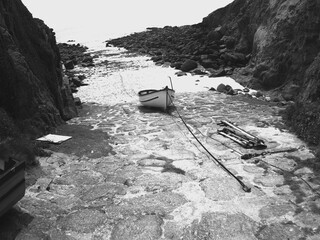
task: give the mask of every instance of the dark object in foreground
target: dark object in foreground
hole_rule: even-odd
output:
[[[20,162],[11,158],[7,161],[3,161],[3,159],[0,159],[4,164],[2,169],[0,169],[0,217],[8,211],[14,205],[21,199],[22,199],[25,193],[25,161]]]

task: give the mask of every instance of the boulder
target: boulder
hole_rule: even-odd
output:
[[[226,86],[225,85],[221,83],[222,84],[219,84],[216,90],[219,92],[224,93],[226,90]]]
[[[84,81],[82,80],[86,79],[86,76],[82,74],[77,76],[79,79],[79,80]]]
[[[225,88],[225,93],[229,95],[236,95],[237,93],[238,92],[234,90],[230,85],[226,85]]]
[[[255,95],[255,97],[259,98],[264,96],[262,92],[261,91],[257,91],[254,95]]]
[[[77,106],[81,106],[82,104],[82,103],[79,97],[75,97],[74,100],[75,105]]]
[[[211,41],[218,42],[223,36],[225,32],[225,29],[221,26],[219,26],[209,32],[207,36],[207,39]]]
[[[213,70],[209,76],[210,77],[219,77],[227,75],[226,74],[225,70],[222,68],[221,69],[215,70]]]
[[[181,69],[182,71],[187,72],[188,72],[196,68],[197,68],[198,65],[196,61],[188,59],[189,60],[187,60],[182,64]]]
[[[162,56],[157,56],[159,55],[151,57],[151,60],[155,62],[161,61],[162,60]]]
[[[185,76],[188,74],[182,71],[178,71],[180,72],[176,72],[175,75],[179,76],[177,77],[181,76]]]
[[[71,70],[74,69],[74,61],[73,60],[69,60],[65,62],[64,65],[67,70]]]
[[[180,62],[173,62],[175,63],[171,63],[170,67],[177,69],[181,69],[182,63]]]
[[[73,77],[72,79],[71,77],[71,82],[77,87],[83,86],[82,85],[82,81],[77,77]]]
[[[287,88],[283,90],[281,94],[281,95],[285,101],[291,101],[295,100],[298,95],[298,94],[301,89],[300,89],[301,87],[300,86],[295,84],[290,84],[292,85],[285,87]]]
[[[93,57],[89,56],[85,56],[82,61],[84,63],[93,63]]]

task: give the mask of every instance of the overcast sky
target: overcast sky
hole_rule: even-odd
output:
[[[76,29],[83,29],[92,33],[97,32],[108,32],[112,33],[119,32],[142,31],[147,27],[162,27],[167,25],[174,26],[178,26],[198,23],[202,21],[202,18],[217,9],[223,7],[232,2],[232,0],[200,0],[196,1],[180,0],[164,0],[160,1],[144,0],[66,0],[21,0],[35,17],[43,19],[48,26],[55,29],[58,33],[71,28]]]

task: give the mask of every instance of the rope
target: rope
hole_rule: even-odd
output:
[[[281,168],[267,162],[261,159],[258,160],[265,163],[265,164],[278,169],[282,171],[292,175],[298,178],[304,182],[310,189],[312,192],[319,196],[320,196],[320,193],[319,193],[313,188],[312,187],[306,180],[299,176],[298,176],[291,172],[285,170]],[[229,146],[228,146],[224,143],[216,139],[209,136],[204,135],[197,127],[196,129],[203,137],[212,139],[213,140],[220,143],[221,144],[227,148],[230,149],[236,153],[240,155],[242,155],[243,154],[239,151]],[[174,106],[178,114],[180,119],[186,124],[184,120],[183,120],[176,107]],[[189,127],[187,125],[188,130],[190,131]],[[192,132],[190,133],[194,136]],[[212,155],[209,152],[210,156]],[[217,161],[214,157],[213,158]],[[200,145],[202,145],[201,143]]]
[[[312,187],[306,180],[299,176],[289,171],[283,169],[265,161],[261,159],[258,160],[270,166],[280,170],[280,171],[285,172],[294,176],[298,178],[302,181],[309,187],[312,192],[319,196],[320,196],[320,193],[319,193],[313,188]],[[236,153],[240,155],[242,155],[243,154],[239,151],[229,146],[228,146],[222,142],[216,139],[209,136],[205,136],[199,129],[196,129],[201,135],[207,138],[209,138],[218,142],[227,148],[230,149]]]
[[[195,135],[191,130],[190,128],[182,117],[175,105],[174,106],[173,100],[172,100],[170,95],[168,93],[168,95],[171,100],[171,102],[175,109],[179,117],[183,123],[186,127],[187,129],[195,139],[200,145],[209,155],[213,160],[217,163],[231,176],[237,180],[242,187],[242,189],[246,192],[250,192],[251,190],[252,189],[247,186],[239,179],[229,170],[215,157],[213,155],[201,142]]]
[[[229,149],[233,152],[240,156],[243,154],[241,151],[236,149],[229,146],[223,142],[210,136],[208,136],[203,133],[197,128],[193,126],[197,132],[199,132],[204,138],[208,139],[208,138],[213,140],[219,143],[225,147],[225,148]],[[193,121],[194,121],[200,124],[200,123],[193,119]],[[178,117],[171,115],[173,117],[180,118]]]
[[[135,92],[135,95],[134,95],[130,94],[127,90],[124,83],[123,78],[120,72],[119,74],[121,82],[122,88],[124,90],[125,94],[129,96],[131,98],[135,98],[135,96],[136,95],[135,91],[133,89],[134,94]]]
[[[312,187],[306,180],[299,176],[298,176],[291,172],[283,169],[272,164],[265,161],[261,159],[258,160],[270,166],[280,170],[283,172],[290,174],[298,178],[304,182],[311,190],[311,191],[319,196],[320,196],[320,193],[319,193],[314,189]]]
[[[173,119],[173,120],[180,130],[181,132],[189,142],[197,148],[199,152],[201,152],[200,148],[194,143],[192,142],[181,128],[174,118],[176,116],[170,115]],[[210,157],[204,154],[207,158],[208,157],[209,160],[210,158]]]

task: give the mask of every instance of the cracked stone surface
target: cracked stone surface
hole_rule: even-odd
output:
[[[223,170],[201,147],[184,126],[175,110],[170,108],[170,114],[141,107],[136,97],[136,88],[141,88],[144,78],[174,70],[154,66],[143,58],[121,51],[117,54],[111,55],[107,50],[99,52],[101,56],[97,61],[95,68],[79,69],[88,75],[89,88],[83,87],[81,94],[85,103],[80,111],[80,115],[57,129],[56,133],[74,137],[63,144],[50,146],[51,156],[39,158],[40,167],[27,175],[28,180],[33,174],[39,177],[27,187],[25,197],[0,220],[0,239],[100,239],[120,240],[133,239],[247,239],[305,239],[309,240],[320,239],[320,187],[320,172],[312,167],[314,156],[305,143],[283,127],[280,113],[281,107],[244,96],[229,96],[209,91],[177,91],[175,105],[193,132],[212,154],[244,183],[251,188],[251,192],[244,192],[240,184]],[[240,154],[259,151],[244,148],[216,133],[220,122],[227,119],[243,129],[263,139],[270,150],[288,147],[297,148],[297,151],[263,155],[247,160],[241,159]],[[114,83],[120,98],[117,103],[104,102],[109,100],[116,101],[116,97],[109,97],[107,89],[97,95],[102,86],[112,86]],[[107,70],[102,63],[106,58],[110,61],[122,61],[126,68]],[[137,80],[136,86],[129,81]]]

